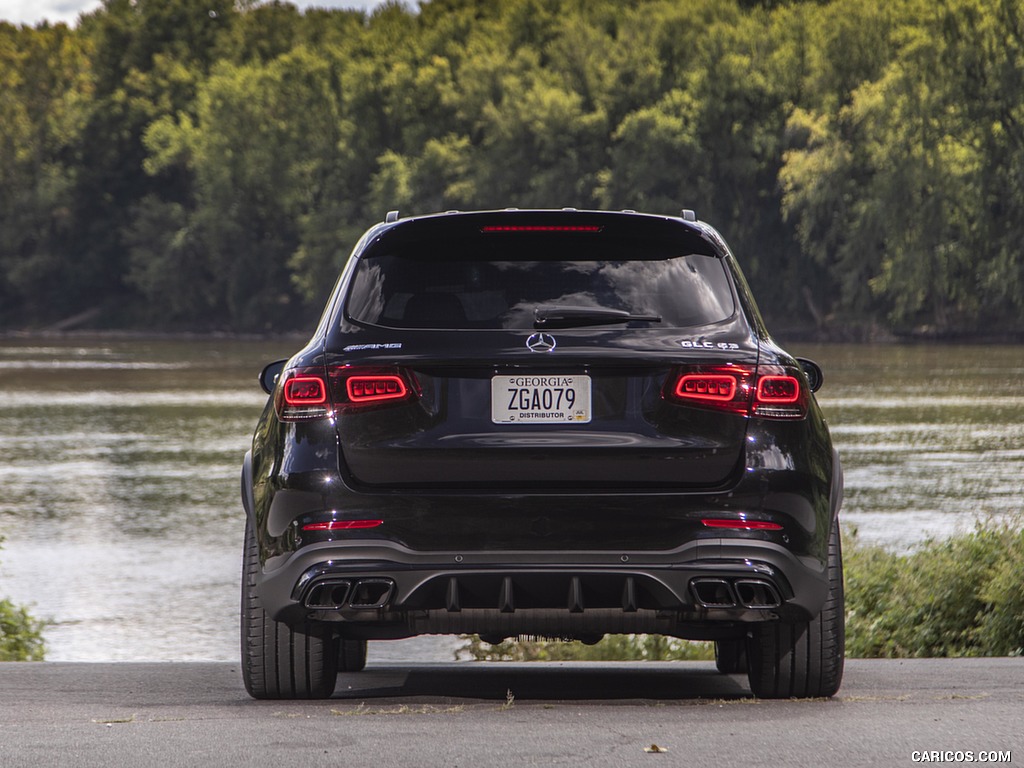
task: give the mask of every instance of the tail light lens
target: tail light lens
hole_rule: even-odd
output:
[[[275,406],[278,417],[283,421],[303,421],[330,417],[339,412],[343,413],[407,402],[419,396],[419,388],[413,373],[399,368],[372,368],[345,366],[334,366],[327,369],[320,367],[302,367],[286,370],[275,393]]]
[[[733,365],[697,366],[679,370],[669,381],[671,386],[667,388],[668,399],[698,407],[727,411],[743,415],[749,415],[753,384],[756,372],[755,368]]]
[[[346,380],[346,391],[350,402],[358,404],[406,399],[410,390],[401,376],[393,374],[379,374],[377,375],[367,375],[349,376]]]
[[[692,406],[726,411],[746,416],[779,419],[798,419],[806,416],[808,400],[806,385],[798,374],[781,366],[755,366],[724,365],[720,366],[696,366],[677,370],[665,390],[667,399]]]
[[[798,377],[779,369],[780,373],[761,374],[758,379],[753,408],[754,415],[766,418],[797,419],[806,415],[807,407],[806,388]]]
[[[420,391],[418,383],[411,372],[401,368],[376,368],[345,366],[335,366],[329,370],[330,390],[334,405],[339,412],[348,412],[403,403],[416,399]]]
[[[327,386],[322,367],[301,367],[287,370],[282,374],[275,391],[275,408],[279,419],[283,421],[300,421],[324,418],[330,415],[332,411]]]

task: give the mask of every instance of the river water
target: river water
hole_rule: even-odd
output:
[[[282,341],[90,339],[66,340],[0,339],[0,531],[6,538],[0,556],[0,593],[52,622],[45,631],[49,661],[156,660],[238,660],[238,587],[243,520],[238,495],[239,466],[265,398],[255,379],[264,362],[287,356],[300,345]],[[1020,520],[1024,490],[1024,348],[1017,346],[793,345],[790,351],[818,360],[827,376],[819,397],[844,461],[847,494],[843,518],[862,540],[901,549],[972,528],[978,520]],[[371,644],[370,660],[451,660],[452,638],[428,637]]]

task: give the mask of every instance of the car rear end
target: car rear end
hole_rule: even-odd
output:
[[[608,633],[642,632],[727,641],[745,637],[751,624],[805,622],[818,615],[829,593],[828,553],[841,487],[828,433],[799,364],[770,341],[728,248],[712,228],[683,218],[578,211],[503,211],[424,217],[382,224],[365,235],[346,268],[314,340],[284,367],[255,439],[244,485],[262,563],[254,586],[272,621],[328,627],[342,639],[381,639],[428,633],[475,633],[490,641],[523,634],[594,640]]]

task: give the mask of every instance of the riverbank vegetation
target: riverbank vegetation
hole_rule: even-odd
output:
[[[942,541],[931,541],[909,554],[897,555],[883,548],[854,545],[846,551],[847,652],[850,657],[891,658],[985,656],[1024,656],[1024,530],[1016,526],[992,524]]]
[[[31,615],[25,607],[13,604],[10,600],[0,598],[0,661],[42,661],[44,657],[44,645],[42,635],[43,623]]]
[[[9,661],[43,661],[45,649],[42,633],[45,623],[33,617],[25,607],[17,605],[5,598],[0,598],[0,662]],[[0,545],[4,537],[0,536]]]
[[[309,327],[357,235],[391,209],[417,214],[459,208],[520,206],[633,208],[671,215],[688,206],[722,230],[740,258],[774,328],[811,328],[824,339],[883,334],[1015,334],[1024,327],[1024,1],[1020,0],[804,0],[428,0],[415,9],[389,4],[374,12],[299,10],[287,3],[246,0],[105,0],[75,26],[0,27],[0,329],[113,328],[246,331]]]
[[[930,541],[910,553],[898,554],[884,548],[859,544],[853,531],[844,540],[847,657],[855,658],[1024,656],[1024,529],[1007,525],[989,525],[943,541]],[[714,659],[713,645],[651,635],[610,635],[594,645],[536,639],[490,645],[469,637],[459,653],[464,657],[488,660],[524,661],[537,660],[559,661],[672,660]]]

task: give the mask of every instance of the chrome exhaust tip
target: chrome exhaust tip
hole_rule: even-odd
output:
[[[771,583],[758,579],[737,579],[734,584],[739,603],[745,607],[756,609],[769,609],[778,608],[782,602],[779,593]]]
[[[391,579],[379,578],[369,578],[356,580],[349,599],[348,606],[354,609],[376,609],[383,608],[391,599],[395,585]]]
[[[732,586],[726,579],[716,578],[695,578],[690,581],[690,590],[696,602],[704,608],[731,608],[737,606],[737,598]]]
[[[782,599],[776,586],[767,580],[742,578],[733,579],[700,577],[692,579],[689,586],[696,603],[703,608],[723,609],[728,608],[745,608],[763,610],[774,609],[782,606]]]
[[[309,591],[304,601],[304,606],[309,609],[326,610],[337,610],[343,607],[346,603],[352,590],[352,583],[348,580],[327,580],[316,583]]]

